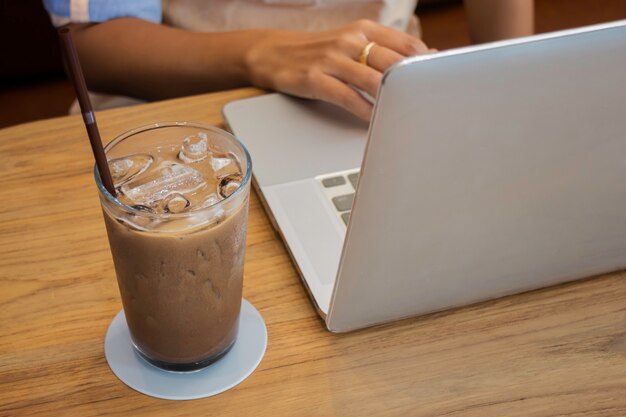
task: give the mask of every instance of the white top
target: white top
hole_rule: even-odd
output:
[[[310,31],[333,28],[355,20],[366,18],[396,29],[410,32],[417,0],[144,0],[122,1],[82,0],[42,0],[56,27],[72,22],[101,22],[122,17],[134,17],[155,22],[163,22],[173,26],[196,31],[225,31],[258,28],[275,28]]]

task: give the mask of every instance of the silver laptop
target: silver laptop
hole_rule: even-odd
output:
[[[331,331],[344,332],[405,317],[428,313],[602,273],[626,268],[626,21],[596,26],[410,58],[389,69],[383,79],[370,126],[332,105],[274,94],[233,102],[224,107],[224,116],[232,130],[247,146],[254,162],[253,179],[276,228],[280,232],[319,311]]]

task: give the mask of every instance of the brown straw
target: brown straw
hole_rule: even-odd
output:
[[[95,117],[89,97],[88,92],[78,57],[69,28],[63,28],[58,31],[61,43],[64,58],[69,76],[74,88],[81,110],[83,118],[101,180],[104,186],[111,195],[115,196],[115,190],[100,136],[97,126]]]

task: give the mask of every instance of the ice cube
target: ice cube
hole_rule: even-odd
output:
[[[233,153],[221,154],[214,153],[211,158],[210,163],[213,170],[215,174],[216,178],[220,179],[228,176],[241,174],[241,169],[238,161],[236,157]]]
[[[121,158],[113,159],[108,161],[109,168],[116,187],[118,187],[134,178],[145,171],[153,162],[153,157],[148,154],[134,154]]]
[[[183,211],[191,205],[190,201],[186,197],[179,193],[173,193],[166,197],[162,202],[161,206],[163,212],[172,214],[179,213]]]
[[[133,209],[144,212],[151,213],[156,213],[153,209],[149,207],[144,205],[137,204],[130,207],[134,208]]]
[[[160,201],[174,193],[185,194],[189,194],[207,186],[206,182],[202,174],[189,166],[177,163],[166,161],[154,170],[154,174],[143,178],[138,178],[134,181],[128,182],[121,187],[122,193],[135,204],[151,207],[156,207]]]
[[[206,208],[216,204],[220,202],[223,198],[219,196],[215,193],[211,193],[206,197],[204,199],[200,204],[195,207],[200,208]]]
[[[143,215],[133,213],[120,219],[122,223],[127,225],[134,229],[141,230],[149,230],[154,221],[151,218]],[[134,209],[144,213],[156,214],[156,211],[149,207],[142,205],[131,205]]]
[[[178,155],[179,159],[186,163],[196,162],[205,159],[209,155],[208,148],[208,138],[206,134],[202,132],[199,132],[195,135],[185,137],[182,142],[181,150]]]
[[[242,177],[239,175],[231,175],[226,177],[222,178],[218,184],[218,192],[223,198],[227,198],[229,196],[238,189],[241,184]]]

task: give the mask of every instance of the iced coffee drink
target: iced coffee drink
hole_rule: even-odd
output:
[[[182,371],[200,369],[225,355],[235,342],[241,305],[250,172],[250,159],[243,145],[230,135],[218,129],[190,123],[173,123],[150,126],[132,131],[116,139],[105,148],[117,195],[111,197],[97,178],[107,231],[126,318],[135,349],[140,355],[153,364],[165,369]]]

